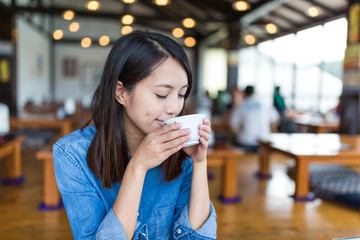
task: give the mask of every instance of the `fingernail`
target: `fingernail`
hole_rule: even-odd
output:
[[[181,127],[181,123],[175,123],[175,127],[179,127],[177,128]]]

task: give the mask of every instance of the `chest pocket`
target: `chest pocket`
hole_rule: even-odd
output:
[[[158,208],[157,207],[154,211],[156,223],[156,239],[163,240],[173,239],[172,238],[171,236],[174,219],[175,204],[169,206]]]

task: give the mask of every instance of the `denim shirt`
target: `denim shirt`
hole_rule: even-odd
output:
[[[124,228],[112,209],[120,187],[121,182],[113,184],[111,188],[104,189],[101,182],[88,167],[86,157],[88,149],[96,130],[94,126],[89,126],[82,130],[78,130],[60,139],[53,147],[53,157],[57,184],[63,200],[72,231],[74,239],[127,239]],[[183,164],[183,172],[179,177],[167,183],[163,178],[161,166],[156,167],[147,171],[144,182],[135,231],[132,239],[215,239],[217,227],[215,209],[211,202],[210,215],[204,224],[196,232],[191,228],[188,215],[192,173],[192,160],[188,157]]]

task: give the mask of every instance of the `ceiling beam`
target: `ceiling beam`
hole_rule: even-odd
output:
[[[278,8],[285,3],[289,1],[290,0],[266,0],[268,1],[262,0],[264,1],[259,1],[255,4],[251,6],[251,10],[245,14],[240,18],[240,24],[243,28],[250,25],[250,24],[263,16],[268,13]]]
[[[274,20],[275,19],[277,18],[287,22],[288,23],[294,28],[298,28],[301,27],[298,23],[284,16],[274,12],[271,12],[271,15],[274,16]]]
[[[153,9],[158,13],[160,13],[159,16],[163,16],[166,15],[168,19],[169,18],[174,18],[174,17],[178,18],[182,18],[182,16],[178,11],[174,11],[173,9],[168,6],[158,6],[154,5],[152,1],[150,0],[141,0],[141,3],[145,4],[152,9]]]
[[[308,2],[312,3],[312,4],[317,6],[331,14],[333,16],[337,15],[337,12],[321,3],[317,2],[313,0],[307,0]]]
[[[299,14],[307,19],[309,19],[311,21],[312,18],[309,16],[303,11],[299,10],[299,9],[294,7],[287,4],[285,4],[282,6],[292,11],[297,13],[298,14]]]
[[[227,19],[227,21],[231,22],[238,18],[239,17],[239,13],[233,9],[230,3],[224,1],[214,0],[195,0],[197,1],[208,6],[213,9],[224,15]]]
[[[200,1],[186,0],[184,0],[190,4],[194,5],[196,7],[201,9],[206,12],[207,12],[207,16],[211,17],[209,18],[213,18],[216,17],[210,14],[212,14],[211,11],[213,12],[217,12],[220,15],[222,15],[222,18],[225,19],[226,19],[224,12],[221,12],[216,9],[210,7],[207,1],[206,2]]]
[[[140,3],[153,10],[159,15],[164,15],[168,17],[173,17],[174,15],[170,13],[166,10],[160,7],[155,6],[154,4],[146,0],[138,0],[139,2]]]

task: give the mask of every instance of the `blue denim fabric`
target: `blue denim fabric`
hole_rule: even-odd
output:
[[[111,189],[103,189],[101,181],[94,175],[87,165],[86,156],[89,146],[96,130],[94,126],[89,126],[82,131],[78,130],[60,139],[53,147],[53,153],[56,181],[63,200],[72,231],[75,239],[127,239],[125,231],[112,209],[120,187],[121,182],[112,185]],[[188,207],[190,195],[192,172],[192,162],[189,157],[183,164],[183,173],[176,179],[170,182],[164,181],[160,166],[149,170],[146,175],[140,203],[135,233],[133,239],[215,239],[217,230],[215,209],[211,202],[211,209],[210,216],[200,229],[193,231],[190,226],[188,214]]]

